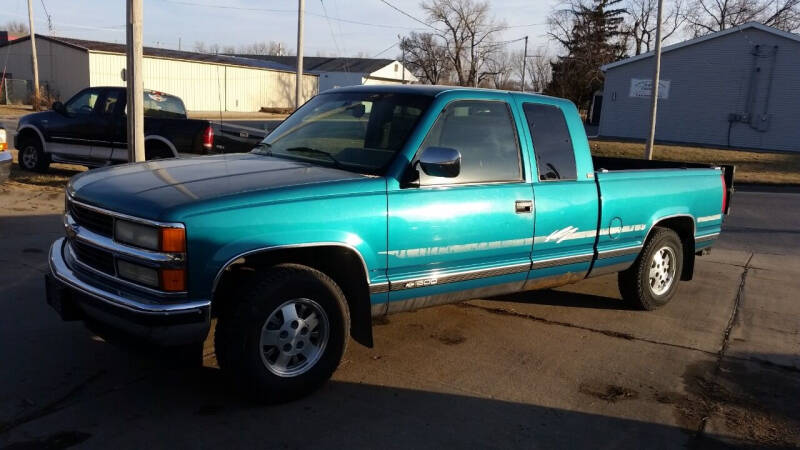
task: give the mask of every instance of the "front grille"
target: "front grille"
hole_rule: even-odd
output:
[[[70,201],[69,206],[70,214],[75,222],[80,226],[107,237],[112,237],[113,231],[113,220],[112,216],[95,211]]]
[[[73,240],[70,244],[78,261],[98,271],[111,275],[115,275],[114,257],[111,253],[77,241]]]

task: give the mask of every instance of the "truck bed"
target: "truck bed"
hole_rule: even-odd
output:
[[[604,157],[592,155],[592,160],[596,171],[603,172],[638,170],[688,169],[721,168],[726,184],[728,199],[733,192],[735,166],[731,165],[685,162],[658,160],[651,160],[615,157]]]

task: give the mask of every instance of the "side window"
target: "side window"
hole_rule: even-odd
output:
[[[100,114],[107,116],[111,116],[114,112],[117,105],[122,95],[122,92],[117,90],[110,90],[106,95],[104,99],[103,104],[100,110]]]
[[[65,108],[68,114],[73,115],[88,115],[93,113],[95,105],[101,91],[94,89],[89,89],[78,94],[67,102]]]
[[[524,103],[523,109],[530,129],[540,180],[546,181],[557,180],[576,180],[577,178],[574,150],[570,135],[564,115],[560,108],[550,105],[531,103]]]
[[[420,170],[420,185],[456,184],[469,183],[516,181],[522,180],[520,149],[510,110],[506,102],[494,101],[456,101],[447,105],[426,137],[417,154],[417,159],[427,147],[446,147],[458,150],[461,155],[461,165],[460,176],[453,178],[440,178],[427,176]]]

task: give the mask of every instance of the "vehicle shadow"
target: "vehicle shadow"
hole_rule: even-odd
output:
[[[528,291],[487,298],[486,300],[492,301],[559,306],[578,308],[620,310],[628,310],[633,309],[621,299],[598,295],[558,290],[549,289],[545,290]]]

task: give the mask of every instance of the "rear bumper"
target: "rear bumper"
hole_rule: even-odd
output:
[[[50,273],[46,275],[47,301],[61,316],[65,320],[76,320],[87,319],[101,324],[105,328],[160,345],[179,345],[202,342],[207,335],[210,327],[210,300],[190,300],[184,299],[178,302],[143,296],[142,294],[111,285],[109,282],[70,267],[66,238],[62,238],[55,241],[51,247],[49,257]]]

